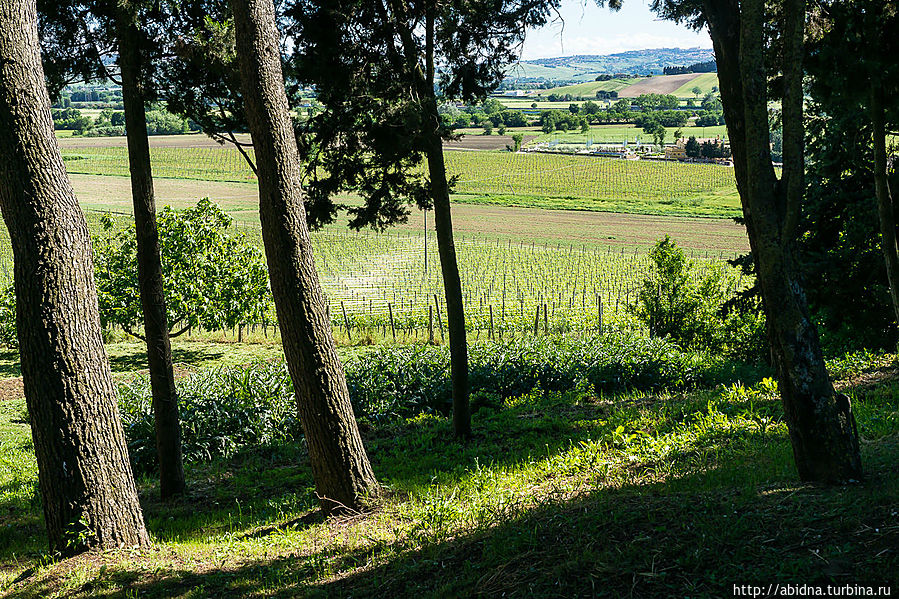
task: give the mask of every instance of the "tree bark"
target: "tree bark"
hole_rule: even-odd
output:
[[[87,226],[69,182],[55,138],[39,50],[35,0],[1,0],[0,9],[0,204],[13,247],[18,337],[25,394],[30,416],[43,507],[51,550],[67,554],[94,547],[139,546],[149,543],[131,470],[109,365],[102,340],[93,273],[93,260]]]
[[[434,206],[434,219],[446,301],[450,352],[453,413],[453,427],[455,436],[462,438],[471,437],[471,425],[469,397],[467,339],[462,290],[453,237],[450,202],[441,139],[436,133],[428,146],[427,156],[430,181]],[[429,112],[429,117],[439,117],[435,109]]]
[[[449,191],[444,159],[441,134],[441,120],[434,91],[434,28],[433,15],[429,12],[426,23],[426,52],[425,79],[423,88],[427,142],[427,157],[432,198],[434,205],[434,218],[447,310],[450,352],[453,411],[453,426],[455,437],[466,439],[471,436],[471,425],[469,393],[467,340],[462,289],[454,242]]]
[[[317,491],[324,513],[362,508],[366,497],[377,490],[377,483],[364,448],[352,410],[343,369],[336,352],[326,305],[315,268],[301,189],[301,167],[284,87],[273,3],[269,0],[231,0],[235,23],[237,51],[241,73],[245,107],[257,160],[262,231],[273,295],[280,324],[285,355],[297,398],[299,417],[304,430]]]
[[[884,256],[891,299],[897,324],[899,324],[899,243],[897,243],[896,224],[892,195],[890,190],[887,169],[885,118],[883,91],[880,82],[872,81],[871,88],[870,110],[873,128],[875,194],[877,198],[881,235],[881,245]]]
[[[117,30],[119,46],[119,63],[121,74],[137,246],[138,277],[151,386],[158,460],[161,498],[166,499],[182,493],[185,489],[178,404],[166,310],[152,173],[146,125],[143,61],[139,44],[141,37],[132,13],[120,5],[117,12]]]
[[[793,104],[785,107],[784,115],[785,148],[792,148],[790,168],[785,167],[785,180],[776,180],[770,157],[763,25],[765,17],[764,0],[723,1],[704,0],[704,8],[716,54],[721,93],[735,166],[735,174],[766,315],[771,348],[799,478],[809,481],[837,482],[860,478],[862,474],[857,432],[848,397],[835,394],[825,367],[816,328],[810,318],[806,299],[793,253],[793,225],[798,204],[795,195],[802,187],[794,177],[801,177],[801,143],[795,139],[804,131]],[[784,3],[789,22],[786,44],[800,43],[805,15],[796,13],[805,5],[801,0]],[[785,87],[796,86],[791,77],[801,77],[801,68],[784,68]]]

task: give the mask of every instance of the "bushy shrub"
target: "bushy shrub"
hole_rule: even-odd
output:
[[[470,387],[473,407],[500,407],[504,399],[523,395],[538,389],[563,392],[577,387],[597,394],[628,389],[681,389],[758,378],[758,373],[701,352],[684,352],[670,341],[620,332],[588,338],[573,336],[526,338],[470,346]],[[245,446],[266,446],[299,439],[301,435],[290,378],[282,361],[238,367],[204,370],[178,382],[185,461],[198,461],[233,456]],[[389,423],[425,413],[450,414],[451,396],[449,357],[447,347],[420,346],[380,346],[354,354],[344,360],[348,388],[356,417],[364,422]],[[120,386],[120,405],[132,459],[138,471],[152,471],[156,460],[149,380],[140,378]]]
[[[13,285],[9,284],[4,288],[0,289],[0,345],[12,348],[18,348],[16,321],[16,299]]]
[[[246,446],[262,446],[297,440],[303,435],[296,417],[297,411],[291,382],[281,361],[242,367],[208,369],[178,381],[179,406],[182,430],[182,448],[185,461],[202,461],[217,457],[230,457]],[[119,403],[131,458],[136,470],[149,473],[157,467],[152,399],[148,378],[141,377],[119,385]]]
[[[632,310],[636,316],[648,329],[651,337],[667,338],[685,349],[711,351],[742,360],[759,360],[763,351],[764,316],[757,302],[748,306],[746,301],[737,301],[735,273],[727,273],[720,264],[708,264],[701,268],[696,262],[687,258],[682,249],[667,236],[658,241],[650,253],[652,265],[643,280]]]
[[[648,338],[627,332],[589,337],[578,335],[515,339],[492,343],[471,345],[469,354],[470,390],[473,396],[505,398],[518,396],[538,388],[549,391],[567,390],[581,385],[596,393],[611,392],[632,388],[649,389],[671,388],[678,389],[709,385],[730,380],[736,367],[719,358],[700,352],[682,350],[669,340]],[[450,413],[451,405],[451,387],[449,377],[449,358],[447,349],[429,346],[383,347],[348,358],[344,364],[356,416],[376,420],[406,417],[422,412]]]

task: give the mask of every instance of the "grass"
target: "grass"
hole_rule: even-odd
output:
[[[532,596],[732,597],[734,584],[894,582],[899,566],[899,488],[894,465],[899,454],[896,382],[882,382],[848,388],[858,418],[867,477],[863,484],[826,488],[797,483],[779,403],[764,390],[739,387],[682,394],[633,392],[604,398],[582,393],[532,393],[474,413],[475,440],[465,445],[450,440],[450,422],[440,417],[418,417],[395,425],[367,428],[362,432],[377,475],[388,491],[373,511],[327,522],[318,517],[305,450],[300,444],[254,448],[228,460],[188,465],[189,498],[172,504],[158,503],[153,480],[140,480],[142,500],[155,547],[141,552],[125,550],[95,553],[57,562],[42,553],[42,535],[27,428],[17,420],[22,402],[0,402],[3,467],[0,471],[0,559],[7,597],[283,597]]]
[[[539,94],[544,97],[550,94],[570,94],[575,97],[584,97],[595,98],[596,91],[619,91],[643,79],[642,77],[630,77],[601,81],[592,81],[571,85],[558,87],[540,91]]]
[[[717,73],[703,73],[697,77],[682,86],[672,94],[682,98],[697,98],[693,92],[693,88],[700,87],[700,98],[706,94],[712,92],[712,88],[719,85]]]
[[[596,143],[613,143],[620,144],[626,140],[629,144],[633,144],[636,139],[642,143],[653,143],[652,136],[644,133],[642,129],[633,125],[602,125],[591,127],[587,134],[579,131],[563,132],[558,131],[549,134],[541,133],[531,143],[554,141],[562,143],[571,143],[582,144],[590,140]],[[698,138],[720,137],[726,139],[727,133],[725,124],[717,126],[703,127],[686,126],[681,128],[671,127],[666,127],[666,141],[671,142],[674,138],[674,132],[680,129],[685,137],[694,136]]]
[[[514,205],[532,205],[526,198],[537,195],[543,205],[547,199],[581,198],[580,209],[604,210],[603,201],[636,199],[641,206],[629,208],[627,202],[615,203],[617,209],[642,213],[729,217],[738,214],[738,202],[733,202],[728,211],[706,210],[700,205],[705,197],[720,191],[736,191],[732,172],[720,166],[699,164],[676,164],[564,155],[515,154],[507,152],[477,152],[447,151],[445,157],[448,173],[458,177],[456,192],[469,194],[469,199],[474,201],[481,193],[522,196]],[[233,182],[252,182],[256,178],[237,150],[229,148],[191,148],[155,147],[151,150],[156,177]],[[77,174],[126,176],[128,172],[127,149],[118,147],[64,149],[68,172]],[[596,135],[618,137],[619,142],[639,130],[633,128],[619,127],[611,129],[597,129]],[[689,200],[682,205],[672,205],[668,200]],[[569,137],[545,135],[546,140]],[[642,207],[651,202],[652,208]]]

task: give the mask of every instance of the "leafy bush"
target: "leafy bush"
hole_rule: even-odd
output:
[[[182,432],[182,447],[185,461],[202,461],[217,457],[231,457],[245,446],[262,446],[297,440],[301,437],[301,429],[296,418],[296,405],[290,380],[282,363],[257,363],[248,367],[207,369],[177,382]],[[137,471],[152,472],[156,467],[156,453],[151,391],[148,378],[141,377],[119,386],[119,404],[132,461]]]
[[[12,348],[18,348],[16,321],[16,302],[13,284],[9,284],[4,288],[0,289],[0,344]]]
[[[679,389],[760,378],[755,370],[736,371],[738,367],[706,354],[683,351],[669,341],[618,333],[591,338],[569,337],[524,338],[470,347],[470,387],[474,409],[484,406],[499,407],[504,399],[520,396],[538,389],[549,392],[580,388],[597,394],[628,389]],[[238,367],[204,370],[178,382],[186,462],[232,456],[248,445],[262,446],[297,440],[301,437],[290,378],[282,361]],[[448,348],[423,345],[415,346],[384,346],[362,351],[345,359],[347,382],[356,418],[370,422],[392,422],[422,414],[451,413],[451,391]],[[120,405],[132,459],[139,471],[153,471],[156,459],[149,379],[143,377],[119,386]]]
[[[524,338],[471,346],[469,362],[471,394],[479,400],[502,399],[522,395],[538,388],[548,391],[561,391],[584,386],[596,394],[634,388],[647,389],[675,388],[679,389],[710,385],[733,379],[736,367],[708,354],[682,350],[668,340],[650,339],[629,333],[614,333],[595,337],[569,336]],[[347,358],[345,365],[350,393],[358,417],[376,420],[408,417],[421,412],[449,413],[451,406],[451,388],[449,378],[449,358],[447,349],[425,345],[409,347],[383,347]]]
[[[203,199],[193,208],[176,211],[167,206],[159,214],[157,220],[169,326],[174,330],[173,336],[200,325],[209,330],[233,327],[240,323],[260,321],[270,305],[267,273],[261,251],[239,234],[233,236],[227,232],[232,219],[208,199]],[[143,321],[137,274],[137,244],[133,227],[128,227],[112,237],[95,237],[95,268],[101,321],[104,325],[117,324],[130,333]],[[104,227],[109,231],[113,225],[109,219],[104,219]]]
[[[718,352],[743,360],[759,360],[764,347],[763,337],[764,317],[757,303],[748,302],[735,295],[736,282],[730,279],[734,273],[726,273],[720,265],[710,264],[701,269],[695,261],[687,259],[683,251],[667,236],[658,241],[649,254],[653,264],[642,283],[633,312],[648,329],[651,337],[668,338],[683,348]]]

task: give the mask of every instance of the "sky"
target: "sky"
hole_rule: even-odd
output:
[[[528,60],[580,54],[607,54],[633,50],[669,47],[692,48],[696,47],[711,48],[711,42],[707,31],[695,32],[688,28],[668,21],[659,20],[649,9],[648,0],[626,0],[620,12],[612,12],[605,8],[598,8],[592,0],[562,0],[561,15],[564,22],[552,24],[528,32],[521,54],[521,60]]]

